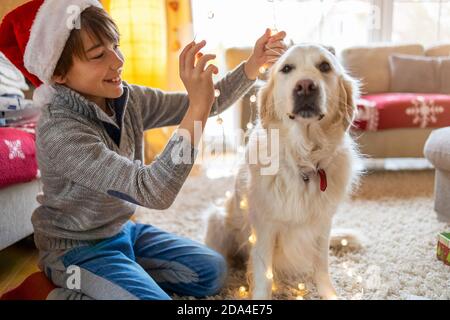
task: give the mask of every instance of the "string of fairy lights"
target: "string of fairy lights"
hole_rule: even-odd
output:
[[[297,288],[294,288],[294,294],[296,294],[296,300],[303,300],[307,296],[309,292],[306,287],[306,283],[298,283]],[[263,259],[259,255],[258,257],[264,265],[266,271],[265,275],[268,280],[272,282],[272,292],[276,292],[278,289],[274,281],[274,276],[273,272],[272,267],[267,267]],[[239,203],[240,209],[244,211],[248,217],[248,199],[244,196]],[[249,293],[245,285],[241,285],[238,290],[238,296],[241,298],[248,298]],[[252,246],[256,245],[257,241],[257,236],[254,230],[252,230],[251,234],[248,239],[249,244]],[[229,197],[232,195],[230,191],[227,191],[226,196]],[[253,250],[253,254],[255,253]]]
[[[357,274],[353,269],[348,266],[348,263],[344,262],[342,266],[346,275],[350,278],[354,279],[357,285],[361,286],[360,290],[356,296],[359,299],[361,299],[364,293],[364,289],[362,286],[364,280],[362,276]],[[296,296],[296,300],[304,300],[309,293],[305,283],[299,282],[296,288],[290,288]],[[278,289],[274,281],[273,282],[274,276],[272,268],[265,266],[266,270],[267,270],[265,275],[268,280],[272,281],[272,292],[276,292]],[[239,203],[240,209],[248,216],[248,199],[244,196]],[[238,296],[241,298],[248,298],[249,294],[246,285],[241,285],[238,290]],[[248,239],[249,244],[252,246],[256,245],[257,241],[257,235],[253,229],[252,232]],[[343,238],[340,242],[341,247],[344,248],[349,246],[349,242],[347,238]],[[229,199],[233,194],[228,190],[225,195]],[[263,263],[265,262],[259,257]]]
[[[245,138],[247,138],[250,130],[254,128],[254,122],[253,124],[254,116],[254,110],[256,109],[257,93],[257,88],[253,87],[253,94],[249,96],[250,106],[250,115],[248,123],[246,125],[247,130],[245,134]],[[222,141],[223,147],[222,152],[226,152],[226,139],[225,130],[223,124],[224,124],[224,120],[219,113],[219,110],[216,110],[217,116],[216,121],[217,125],[221,126],[222,137]],[[276,9],[274,0],[266,0],[272,4],[273,16],[273,26],[271,29],[271,35],[276,34],[278,31],[276,19]],[[216,17],[214,10],[209,10],[207,14],[208,20],[212,20]],[[260,74],[265,74],[268,69],[266,66],[262,66],[259,70]],[[215,89],[214,95],[217,99],[221,94],[220,89]],[[243,150],[243,148],[238,148],[238,151]],[[277,52],[273,50],[267,47],[267,49]],[[196,34],[193,39],[196,40]]]
[[[255,86],[252,93],[249,98],[250,104],[250,116],[249,121],[246,125],[247,130],[246,137],[254,126],[253,121],[254,115],[253,110],[256,110],[257,94],[257,89]],[[304,300],[306,296],[310,293],[305,283],[301,282],[297,284],[297,286],[291,289],[296,297],[296,300]],[[276,9],[276,1],[280,2],[284,0],[265,0],[270,3],[271,3],[272,7],[273,18],[271,32],[272,35],[278,33]],[[356,274],[352,269],[348,267],[348,263],[343,262],[343,267],[347,276],[352,278],[355,277],[357,284],[362,285],[363,281],[362,276]],[[225,130],[223,125],[224,121],[217,109],[217,116],[216,123],[221,127],[223,143],[223,153],[226,149]],[[278,289],[274,281],[274,276],[272,268],[265,266],[266,270],[267,270],[265,275],[268,280],[272,281],[272,292],[276,292]],[[249,297],[249,289],[244,285],[240,285],[237,291],[237,296],[244,299]],[[245,196],[239,201],[240,208],[244,213],[248,214],[248,201]],[[249,244],[252,246],[256,245],[257,241],[257,235],[253,229],[248,239]],[[215,18],[215,14],[214,10],[208,10],[208,18],[211,22]],[[340,243],[343,249],[349,245],[348,239],[343,238]],[[264,74],[269,70],[265,65],[259,69],[260,74]],[[214,95],[217,99],[221,93],[219,89],[215,89]],[[226,191],[225,196],[227,199],[233,196],[231,191]],[[359,297],[360,299],[365,292],[362,288]],[[194,36],[195,41],[196,36]]]

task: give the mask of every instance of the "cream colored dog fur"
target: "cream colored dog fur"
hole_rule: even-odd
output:
[[[234,193],[227,201],[223,210],[216,210],[209,217],[205,243],[225,256],[231,264],[237,261],[247,262],[249,280],[253,299],[271,299],[273,280],[286,274],[310,273],[315,281],[319,295],[325,299],[338,298],[328,268],[329,245],[341,245],[341,239],[349,246],[360,246],[360,241],[355,233],[348,231],[331,232],[332,219],[339,206],[352,191],[358,180],[359,173],[354,165],[359,158],[355,145],[348,132],[356,111],[355,101],[358,93],[356,81],[349,77],[334,55],[322,46],[305,44],[291,47],[271,69],[270,77],[265,87],[260,90],[258,99],[259,119],[251,134],[246,150],[246,160],[237,174]]]

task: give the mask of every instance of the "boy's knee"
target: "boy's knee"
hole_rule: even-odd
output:
[[[137,294],[136,298],[139,300],[172,300],[172,299],[166,292],[161,289],[162,290],[153,290],[150,292],[145,292],[138,294]]]
[[[223,287],[227,278],[228,270],[226,261],[223,256],[215,252],[214,252],[206,262],[208,270],[207,276],[206,276],[204,281],[203,286],[205,290],[204,295],[209,296],[218,294]]]

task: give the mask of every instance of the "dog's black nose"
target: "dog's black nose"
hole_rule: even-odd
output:
[[[313,80],[309,79],[304,79],[297,82],[293,93],[294,97],[293,114],[297,114],[304,118],[310,118],[315,116],[319,114],[320,110],[318,106],[320,102],[320,89]]]
[[[317,87],[313,80],[309,79],[304,79],[299,81],[298,81],[295,88],[296,94],[300,96],[308,96],[317,93],[318,88]]]

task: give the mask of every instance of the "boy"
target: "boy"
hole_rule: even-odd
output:
[[[96,0],[34,0],[16,9],[5,18],[0,29],[0,50],[38,87],[36,101],[45,101],[38,125],[36,142],[38,161],[42,177],[44,194],[38,198],[41,206],[36,209],[32,217],[36,245],[40,251],[40,266],[56,286],[75,291],[63,290],[66,294],[90,299],[170,299],[170,293],[200,297],[216,294],[223,285],[227,273],[224,258],[201,244],[160,230],[150,225],[135,224],[129,220],[137,205],[157,209],[166,209],[172,204],[189,173],[195,160],[199,138],[194,136],[194,122],[200,122],[203,129],[209,115],[223,112],[251,87],[261,67],[273,63],[285,49],[283,42],[284,32],[271,36],[269,29],[257,42],[251,57],[214,86],[211,74],[219,72],[214,65],[205,66],[215,55],[199,53],[205,42],[191,43],[185,47],[180,56],[180,76],[188,93],[165,93],[160,90],[128,84],[121,80],[124,58],[120,52],[117,26]],[[147,166],[142,163],[143,130],[179,124],[178,129],[155,161]],[[73,4],[78,8],[79,16],[73,18]],[[220,89],[221,95],[215,100],[214,89]],[[73,279],[72,275],[78,275],[80,279]],[[44,100],[42,92],[48,92]]]

